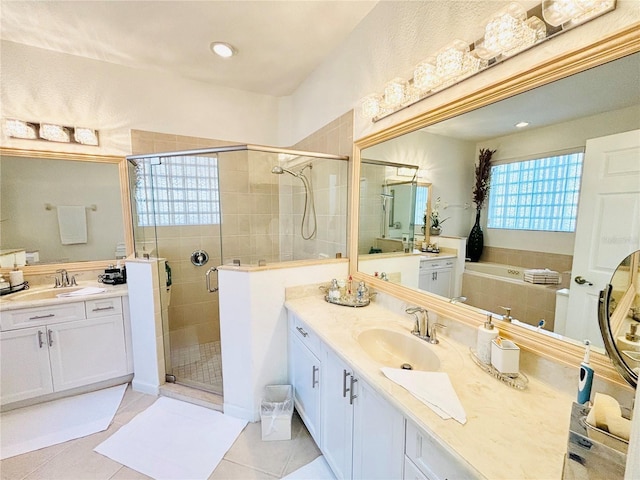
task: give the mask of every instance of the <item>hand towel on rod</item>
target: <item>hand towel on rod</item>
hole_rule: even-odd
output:
[[[87,233],[86,210],[85,206],[57,206],[57,212],[61,243],[64,245],[87,243]]]

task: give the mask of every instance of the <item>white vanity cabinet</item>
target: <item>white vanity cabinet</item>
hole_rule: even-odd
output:
[[[418,288],[447,298],[452,296],[452,289],[453,271],[455,259],[451,258],[439,259],[429,259],[425,258],[420,261],[419,279]]]
[[[476,478],[477,474],[455,458],[431,436],[422,431],[411,420],[406,421],[406,435],[404,480],[439,480],[468,479]]]
[[[320,391],[321,363],[318,357],[320,348],[320,342],[317,336],[302,322],[294,315],[289,312],[289,325],[290,373],[290,381],[294,389],[294,403],[298,412],[316,443],[320,443]]]
[[[404,419],[402,415],[382,398],[330,349],[325,347],[323,357],[322,422],[322,442],[321,449],[327,461],[338,478],[349,479],[386,479],[401,478],[403,469]]]
[[[119,377],[129,373],[122,302],[120,296],[81,302],[75,302],[5,311],[0,312],[2,330],[0,334],[1,350],[1,390],[0,401],[3,405]]]

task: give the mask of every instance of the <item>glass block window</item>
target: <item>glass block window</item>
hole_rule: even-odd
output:
[[[220,197],[218,187],[218,157],[178,156],[163,158],[161,164],[153,164],[147,161],[138,163],[137,170],[136,197],[138,220],[138,226],[149,226],[209,225],[220,223]]]
[[[424,225],[424,218],[428,196],[428,191],[429,187],[423,186],[418,185],[416,189],[415,215],[414,218],[414,225]]]
[[[583,152],[571,153],[525,161],[501,164],[492,167],[488,211],[488,228],[503,229],[571,232],[575,231],[583,158]]]

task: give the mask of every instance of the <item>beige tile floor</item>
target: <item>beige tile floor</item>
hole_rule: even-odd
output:
[[[130,385],[110,427],[105,431],[0,461],[0,479],[5,480],[34,480],[45,479],[76,480],[140,480],[148,477],[93,451],[94,448],[155,401],[156,397],[132,391]],[[281,478],[312,461],[319,456],[320,452],[298,415],[294,413],[292,424],[292,439],[287,441],[262,442],[261,437],[261,423],[249,423],[209,478],[213,480],[236,479],[276,479]]]

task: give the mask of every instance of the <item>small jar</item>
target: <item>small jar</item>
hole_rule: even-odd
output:
[[[341,298],[340,289],[338,285],[337,279],[333,279],[329,288],[328,293],[328,301],[331,302],[339,302],[340,298]]]

